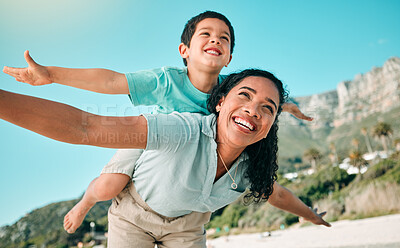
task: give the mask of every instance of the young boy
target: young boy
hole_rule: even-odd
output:
[[[72,69],[56,67],[44,67],[34,62],[27,50],[24,55],[28,64],[28,68],[15,68],[5,67],[3,71],[12,76],[18,81],[28,83],[32,85],[42,85],[56,83],[105,94],[129,94],[131,100],[134,105],[157,105],[154,111],[161,113],[169,113],[173,111],[186,112],[195,112],[207,114],[206,101],[210,90],[224,78],[219,74],[223,67],[230,63],[235,42],[234,31],[232,25],[226,17],[219,13],[207,11],[190,19],[183,30],[179,51],[186,67],[182,69],[169,67],[124,74],[104,69]],[[135,164],[143,150],[119,150],[104,168],[101,175],[90,183],[81,201],[68,212],[64,219],[64,228],[69,233],[74,233],[81,224],[86,215],[96,202],[109,200],[118,195],[129,181],[133,173]],[[284,110],[302,119],[311,120],[311,118],[304,116],[293,103],[284,106]]]

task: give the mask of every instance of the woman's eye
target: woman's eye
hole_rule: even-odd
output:
[[[239,95],[242,95],[249,99],[250,99],[250,95],[246,92],[240,92]]]
[[[271,106],[267,105],[265,105],[264,108],[265,109],[272,114],[273,114],[273,108]]]

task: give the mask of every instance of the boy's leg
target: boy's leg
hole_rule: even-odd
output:
[[[104,167],[100,176],[91,182],[81,201],[76,204],[67,214],[64,219],[64,229],[69,233],[74,233],[78,227],[82,224],[83,220],[86,215],[96,202],[110,200],[120,193],[129,181],[133,173],[135,164],[144,150],[138,149],[125,149],[123,150],[118,150],[108,164]]]
[[[97,202],[110,200],[120,193],[127,184],[130,179],[129,175],[112,173],[113,174],[102,174],[97,178],[92,181],[89,185],[83,197],[67,214],[64,218],[64,229],[69,233],[74,233],[76,230],[82,223],[86,215],[89,211]]]

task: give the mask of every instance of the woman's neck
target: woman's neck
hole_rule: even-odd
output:
[[[228,172],[232,166],[234,162],[239,156],[242,153],[239,151],[232,151],[231,153],[230,149],[224,148],[226,147],[222,144],[217,144],[217,158],[218,156],[217,163],[217,168],[214,183],[220,178]],[[236,172],[235,175],[236,177]]]
[[[230,169],[234,162],[240,155],[244,150],[244,148],[239,148],[241,149],[236,148],[236,149],[231,148],[224,144],[220,143],[217,144],[217,149],[220,157],[227,167],[229,169]]]

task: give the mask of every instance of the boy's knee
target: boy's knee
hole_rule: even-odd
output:
[[[130,177],[126,175],[122,174],[102,174],[101,176],[97,178],[94,186],[94,190],[98,199],[101,201],[104,201],[112,199],[122,191],[130,179]]]

